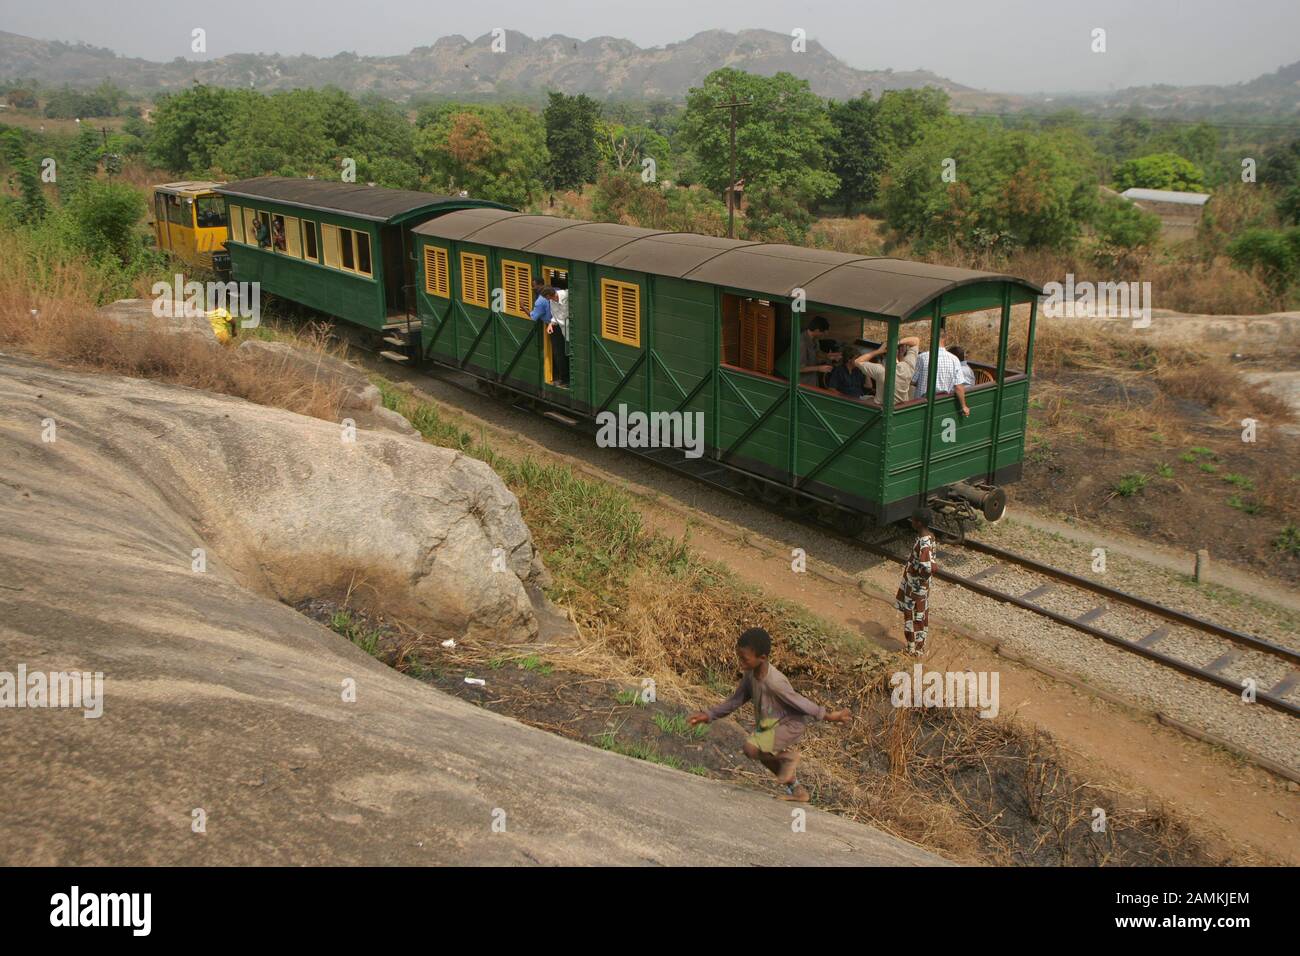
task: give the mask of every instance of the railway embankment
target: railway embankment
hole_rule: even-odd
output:
[[[357,603],[378,594],[385,608],[433,634],[526,641],[539,629],[537,590],[545,575],[517,501],[487,465],[464,454],[377,430],[359,429],[180,386],[56,368],[14,355],[0,355],[0,526],[0,668],[10,680],[0,716],[8,811],[0,817],[0,856],[6,864],[610,863],[689,864],[934,863],[934,855],[849,819],[809,809],[806,829],[792,828],[789,807],[758,793],[579,744],[476,707],[396,672],[289,606],[296,598],[332,594]],[[79,689],[50,706],[49,679],[75,673],[87,679]]]

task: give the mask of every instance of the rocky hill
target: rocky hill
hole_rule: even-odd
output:
[[[265,91],[333,85],[353,93],[374,92],[397,99],[422,94],[541,97],[548,90],[616,98],[680,99],[714,69],[727,66],[767,75],[785,70],[807,80],[819,95],[838,98],[932,85],[957,93],[967,88],[927,71],[857,70],[844,63],[811,37],[804,52],[793,53],[791,36],[766,30],[746,30],[734,33],[714,29],[663,47],[643,48],[625,39],[599,37],[584,41],[561,35],[535,39],[515,31],[505,32],[505,52],[494,52],[490,33],[472,40],[455,34],[397,56],[360,56],[345,52],[329,58],[236,53],[205,61],[177,59],[165,63],[119,56],[107,49],[81,44],[45,41],[0,31],[0,79],[32,79],[47,85],[93,85],[107,79],[138,93],[183,88],[196,81],[218,86],[249,87]]]

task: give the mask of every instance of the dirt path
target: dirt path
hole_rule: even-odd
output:
[[[1133,806],[1162,801],[1194,821],[1205,838],[1240,854],[1244,846],[1263,858],[1300,865],[1300,789],[1213,746],[1162,725],[1151,715],[1109,701],[1099,695],[994,653],[989,635],[968,635],[937,611],[929,667],[1000,672],[1003,710],[1050,733],[1098,785],[1131,795]],[[690,543],[701,553],[724,564],[771,595],[793,600],[881,645],[898,648],[896,613],[885,596],[847,589],[833,567],[822,571],[811,559],[808,574],[792,574],[788,557],[749,527],[696,513],[652,488],[595,465],[586,454],[576,457],[545,446],[521,433],[539,434],[537,418],[461,392],[446,383],[381,366],[385,375],[410,383],[423,398],[437,401],[472,431],[486,429],[500,445],[497,450],[562,460],[587,473],[623,487],[638,496],[648,527],[680,537],[691,528]],[[618,452],[602,460],[628,462]]]

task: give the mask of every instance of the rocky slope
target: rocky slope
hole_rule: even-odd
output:
[[[347,586],[379,588],[385,602],[427,629],[454,634],[492,627],[525,641],[537,628],[528,594],[542,574],[514,498],[482,463],[387,432],[360,430],[353,444],[340,442],[338,425],[188,389],[131,379],[73,373],[0,353],[0,687],[19,674],[78,671],[103,674],[102,714],[88,718],[84,708],[0,708],[0,774],[6,805],[0,816],[0,864],[694,864],[933,863],[932,855],[844,819],[809,809],[805,833],[793,831],[790,807],[766,796],[627,758],[529,728],[402,676],[282,602],[304,594]],[[195,549],[206,550],[206,568],[195,570]],[[506,569],[492,570],[494,549]]]

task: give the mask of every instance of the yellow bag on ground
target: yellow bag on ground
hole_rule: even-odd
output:
[[[225,308],[217,308],[206,313],[217,340],[223,344],[228,343],[234,335],[234,318]]]

